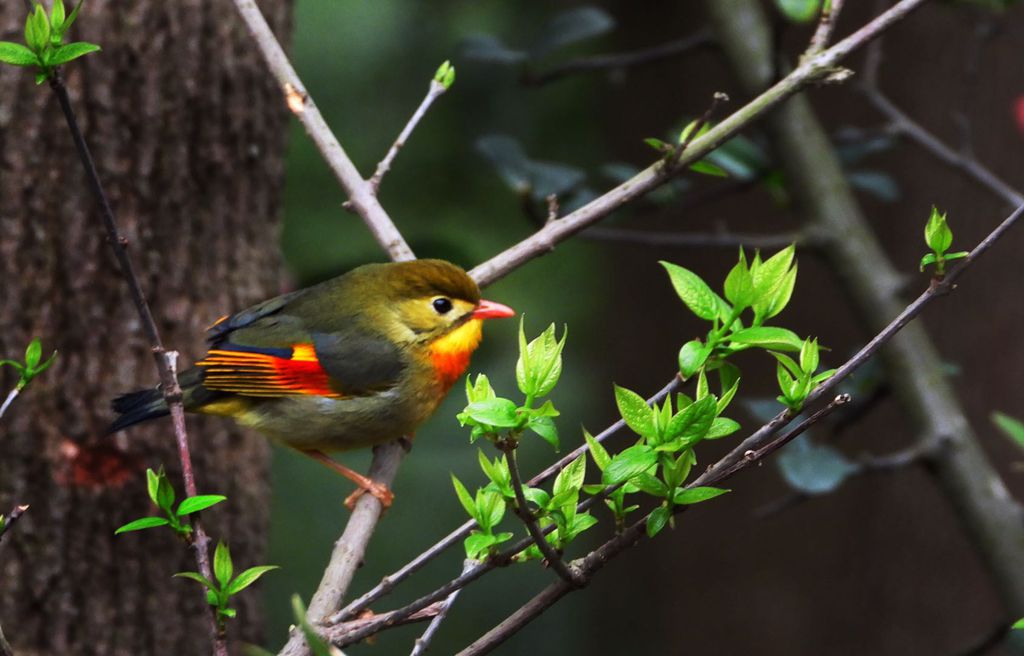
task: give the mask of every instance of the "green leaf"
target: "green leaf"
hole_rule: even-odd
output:
[[[476,501],[476,505],[478,517],[478,522],[485,531],[489,530],[500,523],[504,515],[506,508],[506,503],[502,494],[487,490],[481,490],[477,492]]]
[[[544,489],[536,488],[525,486],[523,490],[525,498],[539,508],[548,509],[551,497]]]
[[[208,590],[216,592],[217,588],[214,583],[197,572],[180,572],[174,574],[173,577],[180,578],[184,578],[196,581],[206,587]],[[210,605],[217,605],[215,602]]]
[[[237,576],[226,588],[226,592],[229,596],[234,595],[252,584],[264,574],[268,572],[280,568],[277,566],[269,565],[267,566],[258,566],[247,569]]]
[[[628,448],[614,455],[602,474],[602,482],[607,485],[612,485],[627,481],[638,474],[646,471],[657,463],[657,453],[651,447],[640,444]]]
[[[740,378],[735,378],[729,388],[724,390],[722,395],[719,399],[717,405],[717,415],[721,415],[731,402],[737,392]]]
[[[771,326],[758,326],[735,331],[728,336],[729,340],[735,343],[778,351],[789,351],[796,352],[801,350],[804,342],[797,334],[790,330],[784,328]]]
[[[654,437],[656,433],[651,409],[642,397],[628,389],[614,385],[616,404],[622,417],[631,430],[644,437]]]
[[[732,490],[712,487],[693,487],[695,488],[681,489],[676,491],[672,502],[677,505],[688,505],[703,502],[729,492]]]
[[[951,230],[948,226],[945,213],[939,213],[938,209],[933,207],[925,228],[925,239],[926,243],[932,251],[938,255],[942,255],[948,250],[952,243],[952,234]]]
[[[578,492],[582,486],[586,470],[586,460],[585,455],[581,454],[563,469],[557,476],[553,485],[552,491],[554,496],[556,497],[566,492]]]
[[[666,438],[675,442],[680,442],[681,446],[690,446],[703,438],[710,428],[717,414],[717,399],[711,394],[690,405],[672,418],[666,430]]]
[[[519,388],[526,396],[539,397],[547,395],[557,383],[562,371],[562,359],[561,355],[567,336],[567,330],[563,329],[561,340],[556,339],[554,324],[549,325],[542,334],[528,344],[525,343],[523,320],[521,317],[520,326],[520,356],[516,365],[516,377]]]
[[[26,349],[25,356],[25,360],[26,368],[33,371],[39,363],[41,358],[41,344],[38,337],[32,340]]]
[[[51,66],[56,66],[65,64],[73,60],[101,49],[99,45],[85,42],[75,42],[56,48],[47,58],[47,64]]]
[[[458,478],[453,474],[451,474],[452,482],[458,498],[463,507],[470,516],[479,523],[475,501],[468,491]]]
[[[462,414],[481,424],[498,428],[513,428],[519,425],[519,417],[516,411],[518,406],[510,400],[501,397],[492,399],[470,403]]]
[[[783,449],[776,460],[784,479],[792,488],[805,494],[816,495],[828,493],[836,489],[849,476],[857,471],[858,467],[837,450],[829,445],[815,444],[804,435],[797,438]]]
[[[50,20],[51,30],[58,35],[62,34],[61,30],[65,19],[65,7],[62,0],[54,0],[53,3],[50,16]]]
[[[662,260],[661,263],[668,273],[672,284],[679,297],[696,316],[709,321],[715,319],[719,313],[719,304],[717,294],[696,274],[682,267]]]
[[[147,468],[146,472],[147,482],[147,490],[150,497],[154,504],[159,505],[157,502],[160,477],[162,473],[158,475],[154,470]]]
[[[995,425],[1022,449],[1024,449],[1024,423],[1008,415],[997,411],[991,414],[991,419]]]
[[[128,532],[169,525],[170,521],[166,518],[160,517],[147,517],[132,521],[120,527],[115,531],[115,535]]]
[[[958,251],[960,252],[949,253],[945,255],[945,259],[947,262],[964,258],[968,257],[971,254],[967,251]]]
[[[446,89],[450,88],[454,81],[455,71],[449,60],[445,60],[436,71],[433,79],[440,84]]]
[[[1024,618],[1021,618],[1012,624],[1010,628],[1014,630],[1017,630],[1024,629]]]
[[[668,522],[671,517],[671,510],[664,506],[659,506],[651,511],[647,518],[646,527],[646,534],[650,539],[660,533]]]
[[[557,427],[552,418],[548,416],[535,416],[529,420],[527,427],[551,445],[556,452],[560,450],[560,442]]]
[[[33,66],[39,64],[38,58],[33,51],[21,44],[12,42],[0,41],[0,62],[11,64],[17,66]]]
[[[833,376],[839,370],[834,368],[819,373],[815,375],[809,380],[812,385],[817,385],[829,378]]]
[[[730,177],[727,171],[719,166],[703,159],[692,164],[688,167],[691,171],[715,177]]]
[[[737,264],[731,269],[725,280],[723,289],[726,300],[732,303],[737,310],[743,308],[749,307],[754,298],[753,280],[742,248],[741,247]]]
[[[213,568],[215,577],[222,587],[226,586],[230,582],[233,572],[233,566],[232,561],[228,547],[220,540],[215,548]]]
[[[920,262],[919,269],[922,273],[926,267],[926,266],[937,263],[937,258],[935,253],[928,253],[922,257]]]
[[[817,340],[806,339],[803,343],[800,350],[800,366],[804,373],[811,374],[818,368],[819,362],[819,348]]]
[[[85,0],[80,0],[75,6],[71,13],[63,23],[62,25],[61,34],[66,33],[68,29],[72,26],[76,19],[84,1]]]
[[[665,154],[674,151],[674,147],[661,139],[651,137],[643,140],[645,144],[662,154]]]
[[[772,351],[771,353],[781,365],[783,365],[790,374],[794,377],[798,377],[803,374],[803,370],[792,358],[785,354]]]
[[[643,472],[630,479],[630,483],[643,493],[657,497],[662,498],[668,496],[669,488],[661,480],[645,472]]]
[[[186,498],[180,503],[176,515],[183,516],[203,510],[226,500],[227,497],[222,495],[197,495],[197,496]]]
[[[170,513],[175,497],[175,492],[165,473],[161,472],[158,475],[158,483],[156,497],[156,502],[157,506]]]
[[[498,543],[498,536],[485,533],[475,532],[464,540],[464,548],[468,559],[472,559],[479,560],[481,555],[488,551],[494,545]]]
[[[785,17],[791,21],[801,23],[809,22],[817,16],[820,10],[821,0],[775,0],[776,6]]]
[[[696,119],[689,122],[681,131],[678,141],[680,145],[686,142],[689,139],[692,143],[692,140],[704,135],[710,130],[710,124],[706,122],[702,125],[698,133],[694,135],[691,140],[690,136],[699,121]]]
[[[607,451],[589,432],[583,429],[584,437],[590,451],[592,457],[598,469],[602,471],[606,469],[611,460],[611,458]]]
[[[469,376],[466,380],[466,391],[467,403],[471,403],[489,400],[496,398],[496,395],[490,384],[487,376],[483,374],[478,374],[475,383],[471,385]]]
[[[309,622],[306,614],[306,610],[299,596],[293,595],[291,601],[295,622],[301,629],[312,652],[313,656],[340,656],[340,651],[328,645],[316,632]]]
[[[713,423],[704,438],[708,440],[719,439],[725,437],[734,433],[740,429],[740,424],[734,420],[727,418],[719,417],[714,419]]]
[[[695,339],[685,343],[680,349],[678,358],[680,371],[684,379],[688,379],[702,367],[710,354],[710,349],[700,340]]]
[[[26,45],[37,54],[42,52],[49,43],[50,35],[50,24],[48,18],[40,4],[36,4],[33,12],[27,16],[24,36],[25,36]]]
[[[754,303],[755,319],[755,324],[759,324],[781,313],[790,300],[794,289],[797,275],[797,265],[795,264],[786,272],[778,286],[774,287],[768,297],[763,297]]]

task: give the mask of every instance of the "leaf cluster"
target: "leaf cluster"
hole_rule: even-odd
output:
[[[62,0],[54,0],[49,16],[41,4],[35,3],[26,20],[24,31],[24,45],[12,42],[0,41],[0,62],[23,67],[37,67],[36,83],[40,84],[51,77],[56,67],[93,52],[100,51],[100,46],[86,42],[63,43],[64,36],[75,21],[81,8],[83,0],[78,2],[70,14],[66,14],[65,6]]]
[[[55,350],[47,360],[41,362],[42,352],[40,338],[34,338],[26,349],[23,362],[12,360],[0,360],[0,367],[7,365],[12,367],[18,372],[19,378],[16,388],[20,393],[33,379],[51,366],[59,353]]]
[[[216,583],[197,572],[188,571],[174,574],[175,577],[191,579],[201,584],[207,589],[207,602],[216,609],[218,622],[222,627],[225,620],[236,617],[236,610],[228,605],[232,597],[254,583],[265,573],[278,568],[278,566],[258,566],[247,569],[235,576],[232,560],[229,549],[223,542],[218,542],[214,553],[213,570]]]
[[[153,503],[165,514],[162,518],[154,516],[137,519],[118,528],[114,534],[118,534],[163,526],[168,526],[180,536],[187,537],[191,534],[192,529],[186,518],[190,514],[201,511],[226,500],[224,495],[197,495],[183,499],[175,510],[173,506],[176,496],[173,486],[162,469],[158,473],[148,468],[146,472],[148,494]]]
[[[932,250],[922,257],[919,268],[922,273],[927,265],[935,265],[935,275],[941,278],[945,273],[945,267],[947,262],[967,257],[970,253],[963,251],[950,253],[946,252],[951,247],[953,238],[952,232],[947,223],[946,213],[939,213],[938,209],[933,207],[924,231],[926,245]]]

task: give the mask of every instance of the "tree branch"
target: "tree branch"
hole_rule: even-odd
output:
[[[535,518],[529,510],[524,492],[516,454],[516,447],[505,441],[498,444],[498,448],[504,452],[507,456],[512,485],[516,503],[513,510],[526,527],[529,534],[540,551],[548,565],[566,582],[574,586],[579,587],[585,584],[585,580],[581,573],[572,566],[565,563],[561,556],[548,541],[540,529]]]
[[[678,172],[706,155],[749,124],[809,84],[830,74],[838,62],[873,39],[927,0],[901,0],[898,3],[837,44],[803,62],[787,76],[723,120],[700,137],[694,139],[671,172]],[[556,245],[624,204],[644,195],[667,180],[661,160],[601,196],[557,221],[550,222],[531,236],[474,268],[470,274],[482,287],[492,283],[523,264],[553,249]]]
[[[845,0],[831,0],[830,2],[826,1],[823,5],[816,30],[812,37],[808,48],[804,56],[813,56],[825,49],[830,39],[843,6]]]
[[[397,571],[384,577],[380,583],[327,620],[328,625],[345,621],[358,615],[372,604],[387,594],[397,585],[421,569],[449,548],[457,544],[466,537],[477,524],[473,521],[468,521],[416,557]],[[588,446],[584,443],[530,479],[526,484],[536,486],[552,478],[566,466],[588,450]],[[646,400],[648,405],[661,402],[681,384],[678,374],[652,397]],[[601,444],[626,426],[625,421],[620,419],[596,435],[595,439]]]
[[[52,72],[49,83],[60,105],[90,186],[97,200],[107,237],[129,291],[154,356],[164,398],[168,406],[174,431],[186,494],[191,497],[197,494],[185,423],[181,389],[178,383],[176,372],[177,352],[165,350],[151,311],[127,250],[128,240],[121,236],[107,195],[101,182],[90,151],[82,133],[59,69]],[[194,549],[199,570],[209,580],[213,580],[208,551],[209,539],[196,515],[192,520],[191,544]],[[218,627],[215,613],[212,608],[208,614],[213,653],[217,656],[227,656],[226,642]],[[206,602],[205,590],[201,590],[205,606]]]
[[[19,394],[20,390],[16,387],[10,391],[3,402],[0,406],[0,417],[1,419],[10,406]]]
[[[572,75],[639,66],[659,61],[711,46],[715,43],[709,30],[702,30],[694,34],[656,46],[634,51],[577,58],[540,72],[526,71],[521,78],[521,82],[528,86],[541,86]]]
[[[429,648],[431,642],[434,636],[439,629],[441,624],[446,618],[458,595],[462,588],[451,592],[442,604],[439,611],[432,620],[428,627],[421,637],[416,640],[410,656],[423,656]],[[466,573],[476,562],[468,559],[463,563],[463,573]]]
[[[413,131],[436,99],[446,92],[447,88],[440,80],[432,79],[429,86],[427,94],[397,138],[385,156],[380,162],[369,182],[374,194],[378,193],[381,182],[401,148],[405,145]]]

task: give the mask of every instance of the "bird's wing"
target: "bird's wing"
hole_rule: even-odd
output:
[[[400,349],[382,336],[353,326],[334,332],[320,332],[288,312],[288,303],[304,292],[300,291],[270,300],[219,321],[208,330],[211,347],[207,355],[195,365],[203,370],[203,386],[208,389],[247,396],[272,397],[295,395],[311,395],[339,398],[368,395],[388,389],[397,384],[406,366],[406,361]]]

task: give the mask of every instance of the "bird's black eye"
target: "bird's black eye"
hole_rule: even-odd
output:
[[[436,312],[442,315],[448,313],[452,308],[452,302],[447,298],[441,297],[433,300],[432,305]]]

